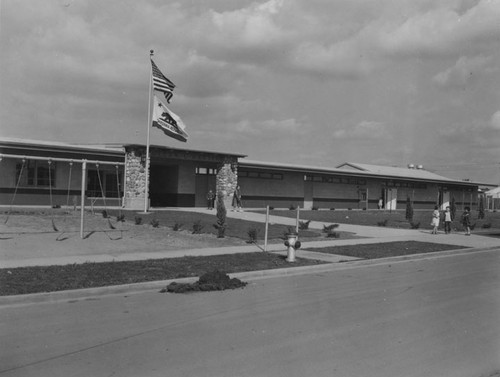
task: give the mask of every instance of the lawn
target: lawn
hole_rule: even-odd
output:
[[[295,263],[286,262],[285,257],[277,254],[261,252],[222,255],[155,259],[140,261],[93,263],[73,264],[61,266],[43,266],[0,269],[0,296],[48,292],[108,286],[175,279],[189,277],[198,277],[207,272],[217,270],[229,273],[285,268],[323,264],[325,262],[309,259],[297,258]]]
[[[316,252],[341,255],[360,258],[363,259],[374,259],[425,253],[429,253],[448,250],[462,249],[467,247],[452,245],[438,244],[425,242],[411,241],[395,241],[397,242],[392,242],[373,244],[366,244],[343,246],[336,246],[317,248],[307,248],[307,250]]]
[[[309,220],[328,223],[339,223],[360,225],[377,226],[381,223],[386,222],[385,226],[395,228],[410,228],[410,223],[405,218],[405,209],[392,211],[384,210],[370,210],[366,211],[360,210],[300,210],[300,217],[302,221]],[[485,219],[478,219],[478,211],[472,211],[471,216],[472,223],[475,224],[475,231],[481,231],[489,229],[500,229],[500,212],[485,212]],[[431,229],[430,223],[432,211],[422,210],[414,210],[413,224],[420,223],[420,228],[425,229]],[[296,218],[296,211],[292,210],[270,210],[270,216],[280,216],[292,218]],[[463,211],[457,210],[456,214],[456,218],[452,225],[455,230],[462,231],[462,226],[460,223],[460,217]],[[265,211],[256,211],[260,213],[265,213]],[[441,229],[443,225],[441,221]]]

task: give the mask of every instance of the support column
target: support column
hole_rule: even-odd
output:
[[[234,192],[236,188],[238,179],[237,172],[237,159],[234,157],[227,157],[219,164],[216,179],[216,191],[217,195],[223,195],[225,207],[228,210],[232,208],[232,201]]]
[[[146,154],[144,148],[131,148],[126,150],[125,157],[125,164],[124,173],[125,177],[124,198],[124,208],[129,209],[140,210],[144,210],[145,195],[147,174],[146,173]]]

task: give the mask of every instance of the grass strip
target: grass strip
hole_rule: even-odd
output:
[[[334,246],[318,248],[306,248],[305,250],[322,253],[341,255],[366,259],[388,258],[389,257],[400,256],[424,253],[429,253],[450,250],[468,248],[462,246],[414,241],[397,241],[393,242],[354,245]]]
[[[316,265],[326,263],[321,261],[299,258],[292,264],[285,261],[285,257],[276,254],[260,252],[209,256],[189,256],[177,258],[153,259],[141,261],[129,261],[76,264],[12,268],[8,269],[0,269],[0,296],[27,294],[109,286],[201,276],[205,273],[216,270],[232,273]]]

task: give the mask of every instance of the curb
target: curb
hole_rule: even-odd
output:
[[[362,267],[398,263],[417,260],[443,258],[456,255],[464,255],[477,252],[487,252],[500,248],[498,247],[485,247],[483,248],[464,248],[431,253],[413,254],[409,255],[367,260],[355,260],[317,265],[242,272],[228,274],[233,278],[246,279],[252,281],[271,278],[297,276],[312,273],[328,272]],[[97,297],[124,294],[133,294],[159,290],[165,287],[174,281],[178,283],[192,283],[198,280],[199,276],[183,278],[119,285],[53,292],[6,296],[0,296],[0,306],[16,305],[25,305],[41,303],[52,303],[69,300],[87,300]]]

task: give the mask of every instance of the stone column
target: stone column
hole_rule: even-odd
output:
[[[225,157],[223,161],[219,164],[216,177],[216,189],[217,195],[223,195],[226,210],[232,209],[232,203],[233,195],[237,185],[237,159],[234,157]]]
[[[125,177],[124,200],[124,208],[137,210],[144,209],[144,203],[146,183],[145,152],[146,151],[138,148],[134,149],[132,148],[126,150],[125,157]]]

